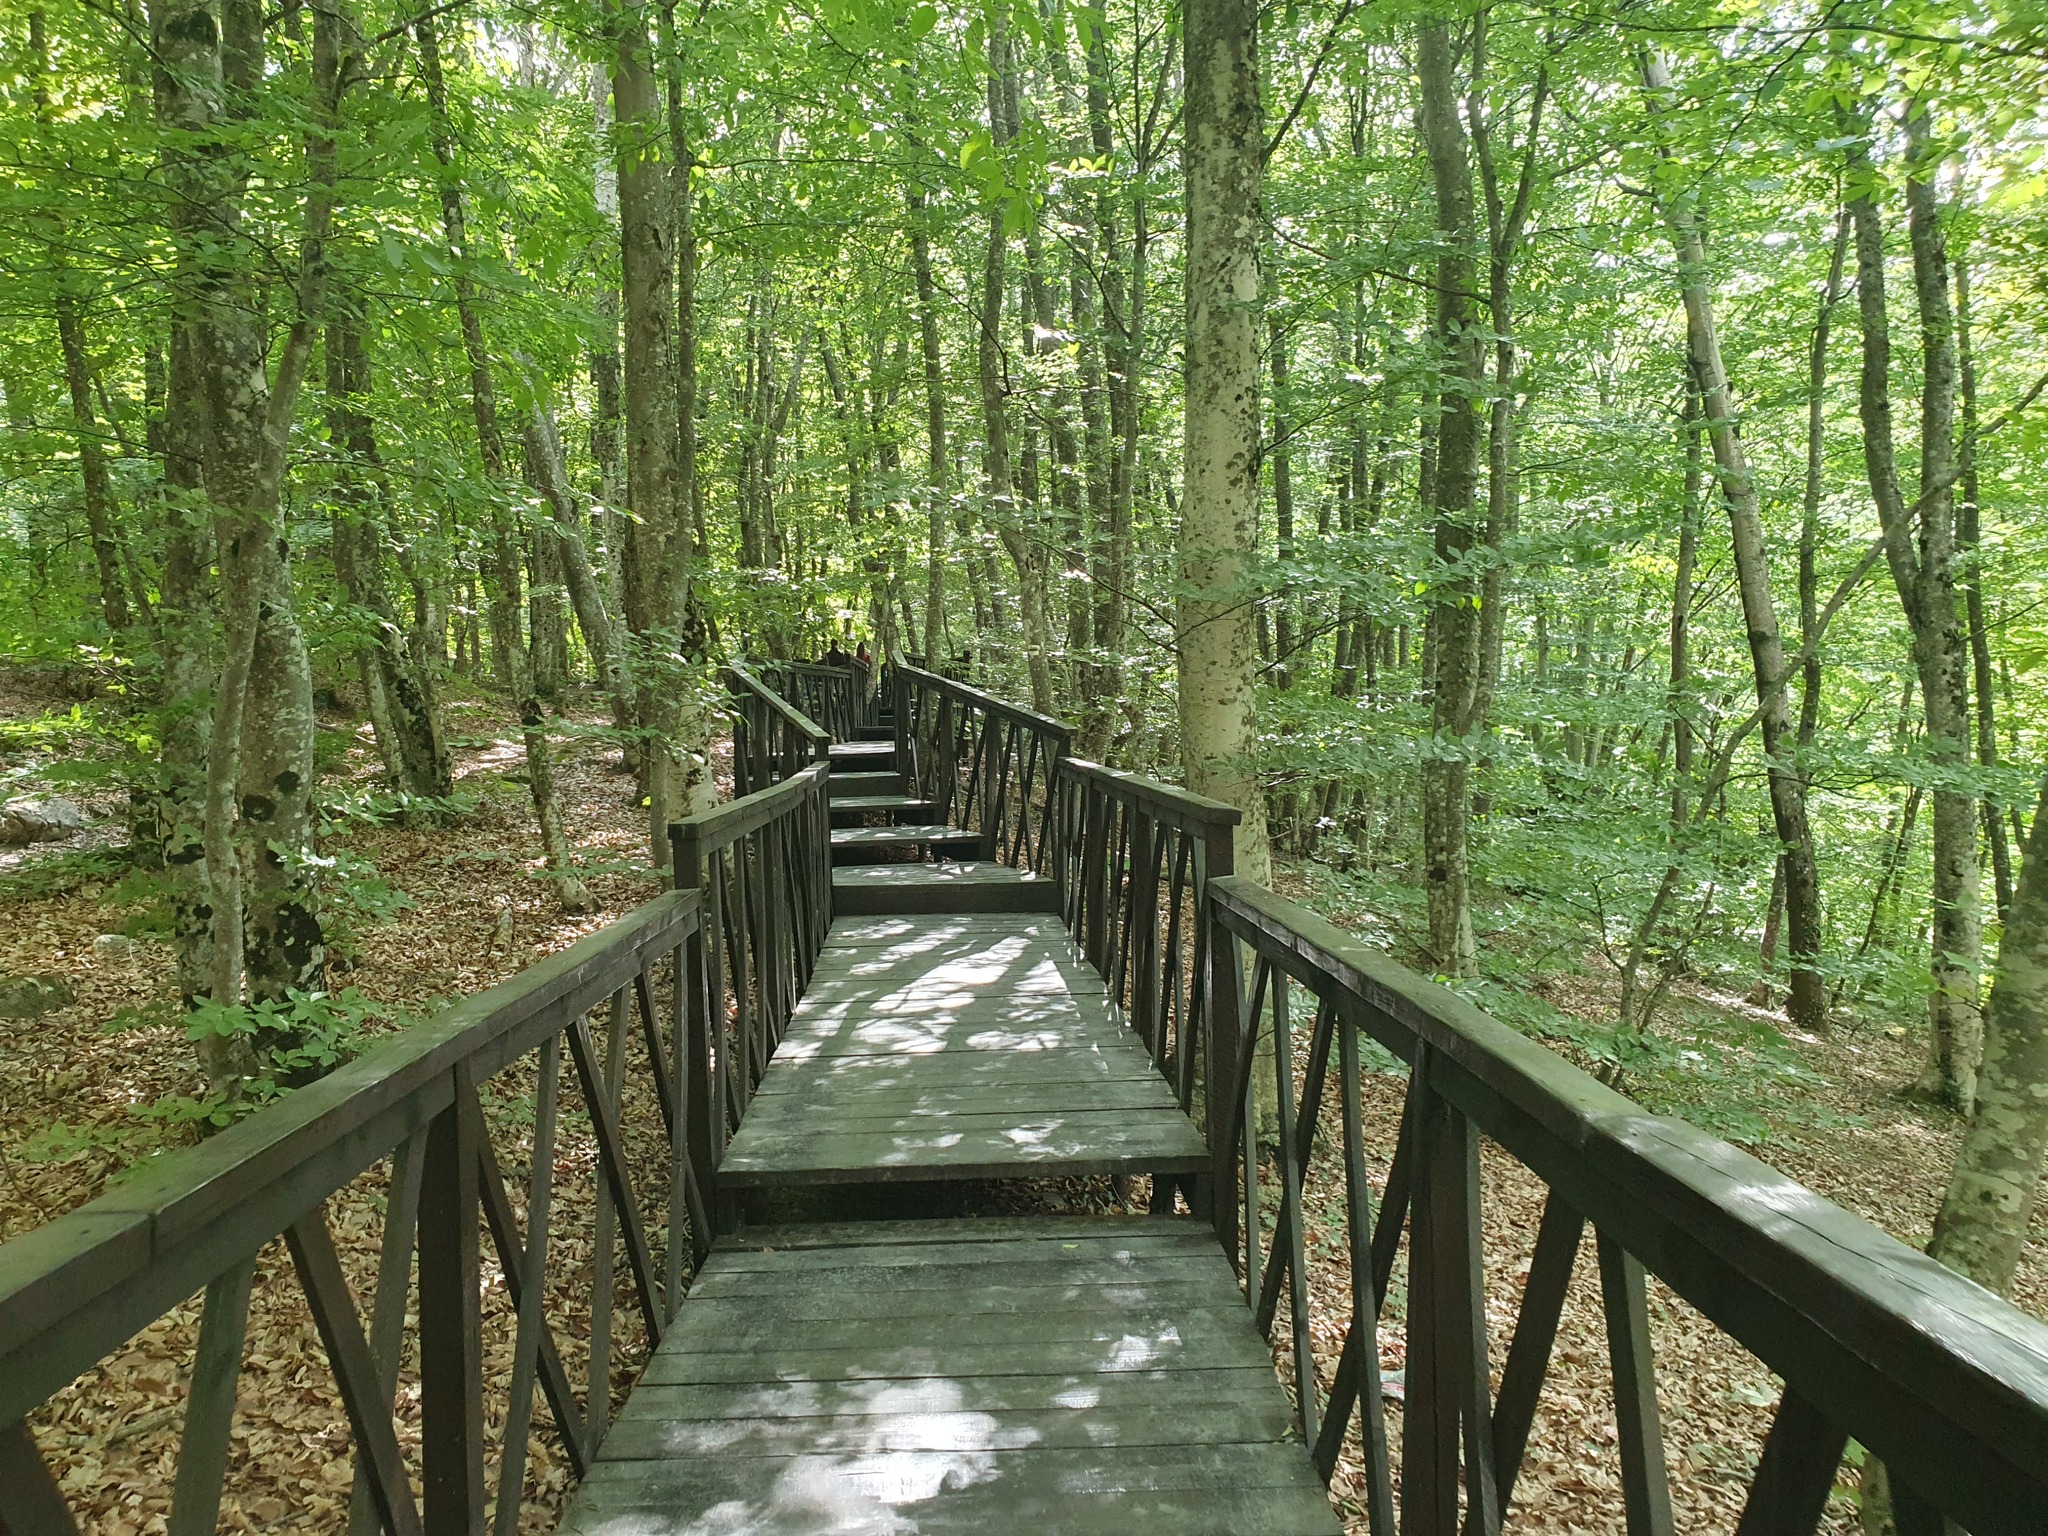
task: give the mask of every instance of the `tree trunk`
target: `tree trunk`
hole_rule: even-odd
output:
[[[1436,570],[1430,592],[1428,637],[1432,666],[1431,746],[1422,766],[1424,862],[1431,960],[1445,975],[1470,976],[1478,971],[1469,897],[1470,772],[1465,753],[1480,696],[1480,589],[1470,571],[1472,550],[1481,542],[1473,517],[1483,442],[1479,404],[1485,389],[1485,328],[1477,312],[1474,209],[1467,137],[1460,117],[1448,23],[1431,19],[1420,27],[1417,61],[1421,87],[1421,128],[1435,191],[1437,243],[1434,328],[1443,380],[1436,420],[1434,473],[1427,505],[1434,514]]]
[[[409,653],[383,573],[383,523],[378,488],[377,453],[370,419],[358,403],[369,390],[369,366],[353,316],[336,315],[328,321],[326,341],[326,379],[330,441],[338,466],[333,559],[348,601],[365,612],[374,630],[361,651],[367,680],[381,706],[375,725],[397,786],[410,793],[435,799],[452,792],[454,770],[432,681]]]
[[[114,529],[112,488],[90,395],[90,380],[83,319],[74,300],[61,296],[57,303],[57,322],[83,483],[85,511],[99,580],[102,614],[110,632],[118,636],[131,622],[129,603],[123,585],[119,540]]]
[[[1994,770],[1999,763],[1993,671],[1983,594],[1980,531],[1980,479],[1975,441],[1978,429],[1975,358],[1972,344],[1970,268],[1966,256],[1954,261],[1957,351],[1961,410],[1961,436],[1959,446],[1961,500],[1957,509],[1958,562],[1964,589],[1974,688],[1977,760],[1981,767]],[[1982,802],[1982,817],[1992,861],[1997,912],[2002,922],[2008,917],[2014,894],[2011,854],[2003,809],[1988,791]]]
[[[1985,1017],[1985,1042],[1976,1098],[1928,1251],[1932,1256],[2001,1295],[2008,1294],[2038,1198],[2048,1146],[2048,780],[2044,782],[2000,950]]]
[[[621,647],[632,678],[651,855],[658,868],[668,867],[668,823],[708,804],[713,791],[702,670],[703,635],[691,602],[688,510],[678,457],[677,376],[673,363],[674,269],[673,180],[665,163],[670,137],[651,57],[644,7],[636,0],[623,0],[607,9],[613,45],[612,75],[621,228],[627,507],[632,516],[623,538],[623,615],[629,644]]]
[[[1296,553],[1287,395],[1289,383],[1286,335],[1276,312],[1268,312],[1268,355],[1272,389],[1271,444],[1265,455],[1271,465],[1275,531],[1275,557],[1280,569],[1272,605],[1274,652],[1271,680],[1275,688],[1284,691],[1290,686],[1296,639],[1288,571]]]
[[[1665,199],[1663,210],[1677,249],[1693,376],[1701,397],[1730,529],[1739,589],[1748,632],[1774,826],[1785,863],[1786,927],[1790,950],[1788,1016],[1801,1029],[1818,1032],[1827,1029],[1826,997],[1818,969],[1821,935],[1819,877],[1790,705],[1788,666],[1770,586],[1768,555],[1755,480],[1747,459],[1717,333],[1705,250],[1690,193]],[[1642,77],[1652,113],[1661,122],[1673,95],[1672,79],[1660,55],[1647,47],[1640,55]]]
[[[520,619],[523,539],[505,480],[506,467],[502,432],[497,417],[494,374],[466,265],[470,257],[463,189],[454,169],[454,144],[433,19],[424,15],[414,24],[434,127],[433,144],[440,167],[444,233],[455,264],[454,290],[470,378],[472,411],[492,509],[490,556],[483,575],[496,681],[509,692],[520,717],[530,790],[550,884],[563,913],[595,911],[596,903],[573,872],[568,841],[562,829],[554,788],[552,755],[532,657],[522,641]],[[535,634],[536,647],[546,645],[544,634]]]
[[[557,551],[571,603],[597,678],[611,699],[615,727],[623,731],[630,728],[632,713],[624,677],[615,657],[613,629],[602,581],[590,561],[581,536],[578,509],[569,481],[556,425],[546,408],[536,399],[523,432],[528,479],[548,503]]]
[[[1044,554],[1035,529],[1029,528],[1014,484],[1006,407],[1007,387],[1001,337],[1006,285],[1007,232],[1004,208],[999,204],[989,212],[978,327],[978,377],[984,417],[988,515],[1017,573],[1027,666],[1034,709],[1048,715],[1055,709],[1050,670],[1050,631],[1046,606]],[[998,149],[1006,149],[1016,138],[1010,75],[1014,67],[1005,13],[998,10],[990,27],[988,42],[990,136]]]
[[[1634,930],[1621,973],[1619,1024],[1623,1031],[1647,1033],[1653,1022],[1659,987],[1644,982],[1641,970],[1656,952],[1661,923],[1683,877],[1683,853],[1691,815],[1690,800],[1694,766],[1689,639],[1703,482],[1699,398],[1688,377],[1683,414],[1686,469],[1682,496],[1680,533],[1671,600],[1666,704],[1672,743],[1672,774],[1669,787],[1667,833],[1670,843],[1666,865],[1653,899]]]
[[[1955,361],[1943,242],[1930,179],[1934,166],[1923,162],[1924,113],[1908,120],[1915,167],[1908,184],[1909,217],[1924,358],[1921,495],[1910,508],[1904,500],[1896,460],[1890,391],[1890,344],[1881,217],[1870,188],[1874,184],[1867,141],[1859,139],[1847,151],[1851,183],[1865,189],[1851,203],[1863,348],[1859,395],[1866,467],[1891,572],[1913,637],[1913,659],[1920,686],[1929,758],[1945,768],[1967,762],[1968,716],[1966,649],[1955,602],[1951,476]],[[1983,1026],[1978,997],[1981,940],[1975,799],[1963,791],[1936,788],[1933,797],[1933,988],[1930,1000],[1930,1062],[1914,1091],[1947,1099],[1965,1112],[1973,1101]]]
[[[912,259],[919,306],[918,317],[926,412],[927,451],[925,496],[928,540],[923,630],[926,666],[936,669],[948,659],[951,649],[946,607],[946,577],[950,491],[950,466],[946,441],[946,391],[926,209],[926,193],[915,183],[907,191]]]

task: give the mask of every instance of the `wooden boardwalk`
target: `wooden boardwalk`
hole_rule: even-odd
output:
[[[730,1533],[951,1533],[1031,1527],[1059,1532],[1329,1534],[1339,1529],[1240,1286],[1209,1221],[1157,1218],[1046,1217],[739,1227],[716,1243],[570,1507],[563,1530],[578,1536],[726,1536]],[[716,1173],[732,1216],[788,1212],[774,1191],[865,1185],[1211,1173],[1214,1155],[1062,921],[1055,880],[989,859],[982,835],[936,822],[934,802],[910,789],[886,740],[831,746],[831,926]]]
[[[686,1533],[954,1533],[1031,1529],[1060,1533],[1330,1536],[1340,1528],[1299,1441],[1265,1346],[1207,1223],[1161,1218],[1126,1220],[1044,1218],[881,1223],[754,1230],[717,1246],[611,1433],[561,1528],[569,1536],[682,1536]]]
[[[729,1189],[897,1180],[1203,1172],[1212,1156],[1135,1036],[1112,1015],[1104,980],[1076,953],[1059,918],[1041,915],[881,916],[835,920],[808,986],[723,1162],[720,1177]]]

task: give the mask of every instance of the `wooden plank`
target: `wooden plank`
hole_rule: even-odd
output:
[[[1029,1053],[1012,1061],[964,1051],[915,1053],[878,1050],[860,1055],[843,1055],[804,1071],[807,1062],[779,1053],[757,1092],[757,1099],[806,1095],[825,1101],[864,1082],[877,1092],[914,1088],[935,1096],[955,1093],[980,1095],[991,1083],[1028,1091],[1032,1085],[1077,1082],[1148,1082],[1157,1077],[1141,1053],[1081,1044]]]
[[[485,1516],[479,1235],[481,1117],[475,1110],[475,1085],[469,1074],[458,1066],[453,1103],[436,1118],[428,1130],[420,1214],[418,1297],[422,1421],[423,1521],[438,1536],[481,1536]]]
[[[834,849],[849,848],[861,849],[915,847],[931,844],[952,844],[964,846],[979,843],[980,833],[955,826],[923,824],[833,828],[829,839]]]
[[[1197,1372],[1137,1371],[1099,1375],[1068,1373],[974,1375],[952,1372],[925,1376],[851,1380],[829,1385],[806,1379],[716,1384],[642,1383],[617,1424],[633,1421],[679,1424],[726,1420],[761,1422],[814,1419],[923,1419],[933,1414],[1000,1413],[1020,1420],[1042,1415],[1071,1421],[1079,1414],[1108,1419],[1183,1411],[1193,1407],[1240,1409],[1273,1403],[1271,1369],[1262,1364]]]
[[[951,1132],[832,1135],[806,1144],[798,1140],[733,1144],[720,1175],[730,1188],[755,1188],[789,1185],[913,1181],[942,1174],[953,1179],[996,1179],[1019,1176],[1028,1168],[1032,1177],[1067,1177],[1154,1172],[1189,1173],[1202,1171],[1209,1161],[1206,1145],[1183,1119],[1181,1126],[1112,1130],[1088,1127],[1076,1132],[1020,1127],[957,1137]]]
[[[884,791],[860,794],[834,795],[828,803],[834,813],[876,813],[929,815],[937,809],[932,801],[903,794]]]
[[[249,1255],[207,1286],[179,1451],[168,1529],[170,1536],[210,1536],[217,1530],[223,1479],[226,1470],[245,1339],[248,1309],[256,1256]],[[382,1398],[382,1411],[388,1414],[388,1394]]]
[[[718,1527],[764,1533],[836,1531],[944,1533],[1036,1529],[1090,1536],[1154,1531],[1179,1536],[1323,1536],[1338,1529],[1320,1488],[1291,1479],[1270,1447],[1213,1446],[1197,1457],[1164,1449],[966,1451],[941,1455],[885,1449],[849,1461],[819,1456],[745,1459],[725,1466],[616,1463],[589,1488],[561,1530],[569,1536],[631,1531],[638,1536],[678,1536],[694,1527],[676,1509],[717,1509],[737,1523]]]
[[[425,1512],[416,1506],[382,1382],[327,1228],[324,1209],[295,1223],[285,1236],[340,1395],[354,1443],[368,1468],[371,1498],[386,1531],[395,1536],[416,1536],[424,1530],[481,1533],[483,1516],[480,1413],[474,1441],[458,1443],[470,1422],[438,1422],[427,1414],[451,1407],[445,1390],[423,1399],[423,1447],[431,1453],[425,1464]],[[463,1523],[442,1523],[454,1502],[446,1485],[465,1470],[455,1462],[473,1448],[475,1457],[466,1464],[474,1479],[473,1501],[462,1506]],[[435,1315],[428,1312],[426,1244],[422,1244],[422,1383],[425,1388],[428,1332]],[[430,1138],[425,1188],[429,1202],[439,1204],[435,1141]],[[472,1206],[468,1224],[468,1250],[476,1254],[475,1214]],[[442,1353],[438,1366],[445,1368],[456,1351]],[[479,1400],[472,1389],[466,1406],[475,1406]]]
[[[1294,1415],[1277,1390],[1257,1403],[1179,1403],[1164,1407],[1096,1415],[1077,1408],[951,1411],[907,1414],[888,1423],[885,1442],[890,1450],[957,1451],[964,1447],[1039,1446],[1174,1446],[1189,1443],[1278,1443],[1300,1456],[1299,1443],[1289,1439]],[[708,1423],[663,1420],[635,1415],[629,1406],[606,1439],[608,1460],[775,1456],[810,1453],[860,1454],[874,1443],[878,1430],[863,1416],[727,1420]]]
[[[1662,1443],[1642,1265],[1604,1231],[1596,1231],[1596,1249],[1609,1341],[1628,1536],[1671,1536],[1675,1528]]]
[[[1060,911],[1058,884],[1044,876],[1000,866],[943,862],[934,863],[846,865],[831,870],[834,911],[843,914],[956,914],[965,912],[1056,914]]]
[[[1089,1214],[983,1217],[970,1222],[884,1221],[766,1223],[723,1239],[718,1246],[718,1262],[745,1251],[780,1251],[812,1248],[911,1249],[933,1244],[988,1243],[1014,1244],[1018,1238],[1037,1243],[1095,1240],[1119,1242],[1149,1235],[1205,1231],[1207,1225],[1185,1217],[1165,1219]],[[1008,1251],[1027,1251],[1020,1246]]]
[[[1171,1103],[1138,1108],[1100,1107],[1083,1103],[1031,1113],[996,1109],[923,1113],[831,1115],[829,1132],[817,1130],[818,1114],[799,1112],[750,1119],[741,1160],[770,1158],[780,1151],[802,1151],[805,1146],[900,1137],[903,1148],[927,1138],[1008,1138],[1027,1156],[1033,1147],[1074,1144],[1107,1146],[1132,1141],[1187,1146],[1200,1135]],[[857,1100],[848,1108],[865,1109]]]
[[[1135,1288],[1139,1292],[1166,1283],[1209,1287],[1218,1303],[1236,1294],[1234,1284],[1216,1274],[1211,1255],[1191,1249],[1098,1255],[1091,1246],[1074,1254],[1013,1258],[1005,1252],[992,1255],[957,1249],[926,1264],[865,1265],[830,1262],[836,1254],[780,1269],[729,1270],[722,1267],[698,1279],[691,1291],[692,1303],[722,1298],[743,1300],[769,1286],[780,1296],[809,1296],[835,1289],[878,1295],[980,1289],[997,1276],[1008,1291],[1056,1290],[1077,1295],[1094,1290]]]
[[[17,1421],[0,1429],[0,1529],[8,1536],[77,1536],[80,1527],[24,1421]]]
[[[1019,1016],[973,1018],[869,1017],[834,1033],[815,1030],[787,1034],[777,1052],[777,1062],[797,1071],[808,1063],[815,1070],[838,1070],[836,1060],[848,1057],[887,1056],[923,1057],[946,1052],[981,1054],[1129,1054],[1134,1061],[1145,1062],[1144,1052],[1133,1044],[1076,1037],[1070,1021],[1059,1015],[1025,1013]]]
[[[866,1091],[856,1098],[828,1092],[780,1094],[757,1100],[748,1120],[765,1131],[779,1131],[795,1125],[814,1130],[823,1112],[830,1112],[834,1130],[870,1132],[911,1121],[970,1129],[993,1123],[1020,1124],[1046,1116],[1179,1114],[1170,1092],[1162,1082],[1139,1079],[1093,1080],[1067,1078],[1063,1081],[1005,1082],[1000,1110],[986,1091],[939,1093],[911,1089]]]
[[[1142,1340],[1124,1338],[989,1344],[972,1341],[927,1342],[883,1348],[816,1348],[797,1351],[778,1349],[766,1357],[755,1351],[703,1353],[661,1352],[650,1362],[642,1379],[644,1385],[726,1384],[794,1380],[824,1383],[865,1380],[922,1380],[952,1372],[978,1376],[1042,1374],[1052,1369],[1083,1377],[1164,1370],[1202,1378],[1214,1371],[1252,1369],[1271,1375],[1270,1354],[1253,1339],[1234,1331],[1190,1340],[1175,1336]]]
[[[1823,1517],[1848,1437],[1799,1394],[1788,1390],[1783,1394],[1766,1441],[1735,1536],[1811,1536]]]

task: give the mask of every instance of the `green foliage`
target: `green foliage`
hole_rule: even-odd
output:
[[[233,1123],[283,1096],[293,1086],[321,1076],[359,1053],[369,1025],[401,1023],[391,1009],[367,999],[352,987],[333,995],[321,990],[291,990],[285,1000],[225,1005],[206,1000],[183,1014],[170,1005],[120,1012],[108,1027],[114,1030],[178,1027],[191,1042],[216,1039],[241,1043],[258,1067],[233,1097],[171,1095],[136,1110],[142,1118],[170,1127],[185,1125],[216,1128]]]
[[[0,876],[0,902],[33,900],[69,894],[86,885],[115,879],[129,872],[132,858],[126,848],[96,847],[32,856]]]

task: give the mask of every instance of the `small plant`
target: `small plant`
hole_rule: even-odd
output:
[[[168,1095],[135,1111],[144,1118],[165,1125],[189,1125],[205,1130],[227,1126],[352,1059],[360,1051],[367,1026],[375,1021],[400,1022],[393,1012],[350,987],[335,995],[322,990],[290,990],[285,999],[233,1005],[204,1001],[183,1014],[168,999],[116,1013],[109,1031],[179,1024],[188,1040],[223,1039],[243,1042],[258,1066],[233,1095]]]

